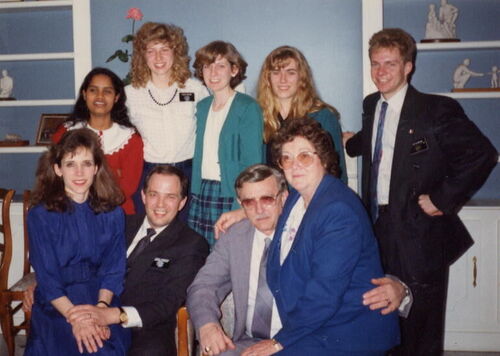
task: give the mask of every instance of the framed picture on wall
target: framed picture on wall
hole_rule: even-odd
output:
[[[61,124],[68,118],[69,114],[42,114],[40,120],[36,137],[36,145],[48,145],[52,143],[52,137],[55,132],[60,124]]]

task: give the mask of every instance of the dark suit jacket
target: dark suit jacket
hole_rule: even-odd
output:
[[[281,266],[280,263],[280,249],[284,227],[293,207],[299,198],[298,191],[291,191],[278,222],[268,256],[267,281],[274,296],[283,327],[274,337],[285,347],[278,355],[321,355],[350,354],[356,352],[385,351],[399,343],[399,331],[396,313],[381,315],[379,310],[371,310],[362,304],[362,294],[373,288],[370,279],[383,276],[376,240],[373,234],[370,221],[358,196],[339,180],[330,175],[325,175],[313,196],[295,236],[291,250]]]
[[[386,273],[396,274],[405,282],[424,282],[433,280],[436,271],[443,271],[466,251],[474,242],[456,214],[473,194],[484,183],[497,161],[497,152],[490,142],[467,117],[459,104],[451,98],[420,93],[409,85],[401,113],[395,143],[389,194],[389,213],[393,224],[391,236],[377,236],[381,247],[381,253]],[[347,142],[346,149],[350,156],[362,155],[362,194],[365,205],[370,207],[370,180],[372,149],[372,130],[376,105],[380,97],[380,93],[374,93],[365,98],[363,105],[363,115],[362,130]],[[428,217],[418,205],[418,197],[422,194],[429,194],[431,200],[437,208],[444,212],[443,217]]]
[[[204,239],[177,218],[163,230],[143,252],[135,260],[126,276],[124,292],[121,297],[122,304],[132,306],[136,308],[142,320],[143,327],[132,329],[132,346],[128,355],[176,355],[175,339],[176,315],[178,308],[184,304],[186,296],[186,291],[198,271],[202,267],[209,252],[207,243]],[[127,240],[127,247],[131,243],[144,219],[144,215],[140,216],[136,215],[127,218],[126,234]],[[156,257],[170,260],[166,268],[157,268],[153,262]]]

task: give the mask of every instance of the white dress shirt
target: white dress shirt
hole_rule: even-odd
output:
[[[130,85],[126,86],[127,104],[131,121],[136,127],[141,135],[144,145],[144,160],[153,163],[176,163],[193,158],[196,128],[195,111],[197,103],[208,95],[208,90],[199,81],[190,78],[185,83],[184,88],[180,88],[176,83],[165,89],[158,88],[150,81],[142,88],[135,88]],[[158,105],[151,96],[159,103],[167,105]]]
[[[288,217],[283,230],[281,238],[280,263],[282,265],[288,254],[292,246],[297,232],[307,208],[305,207],[305,203],[302,197],[299,198],[293,207]]]
[[[214,112],[213,107],[215,100],[213,101],[208,113],[203,140],[203,153],[201,169],[202,169],[201,174],[202,179],[221,181],[220,167],[218,154],[219,146],[219,139],[221,131],[232,103],[235,96],[234,92],[227,101],[222,109]]]
[[[372,155],[374,151],[381,106],[383,101],[386,101],[388,105],[386,113],[382,139],[382,156],[379,168],[379,171],[377,183],[377,197],[379,205],[384,205],[389,203],[389,190],[395,142],[401,111],[408,87],[408,84],[403,87],[389,99],[387,100],[381,96],[376,106],[375,115],[373,123],[372,138]]]
[[[274,232],[269,236],[268,236],[263,233],[256,229],[255,232],[252,246],[249,282],[248,301],[248,305],[246,323],[246,332],[249,337],[253,337],[251,334],[253,318],[259,278],[260,264],[265,245],[265,239],[268,237],[272,240]],[[270,337],[272,338],[282,327],[282,326],[277,307],[273,297],[273,304],[271,322]]]
[[[122,306],[126,314],[127,314],[128,320],[127,324],[122,324],[122,326],[126,328],[135,327],[143,327],[142,320],[136,308],[131,306]],[[140,240],[147,235],[147,229],[152,228],[146,216],[141,226],[136,234],[127,251],[127,257],[130,255],[137,245]],[[155,228],[155,234],[150,237],[151,242],[169,225],[166,225],[158,229]]]

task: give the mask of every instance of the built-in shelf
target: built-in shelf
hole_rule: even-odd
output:
[[[464,42],[454,42],[432,43],[417,43],[417,49],[420,51],[428,51],[451,50],[476,50],[493,49],[500,48],[500,41],[468,41]]]
[[[5,153],[39,153],[44,152],[47,150],[47,146],[18,146],[14,147],[0,147],[0,154]]]
[[[73,5],[73,0],[52,0],[48,1],[30,1],[8,2],[4,2],[0,3],[0,9],[27,9],[32,8],[55,7],[67,7]]]
[[[434,94],[442,95],[457,99],[483,99],[500,98],[500,92],[446,92],[442,93],[436,93]]]
[[[73,52],[59,52],[57,53],[38,53],[20,54],[16,54],[0,55],[0,61],[23,61],[42,60],[46,60],[69,59],[74,59],[75,56]]]
[[[54,99],[52,100],[16,100],[0,101],[0,107],[13,107],[34,106],[63,106],[68,105],[72,106],[75,102],[75,99]]]

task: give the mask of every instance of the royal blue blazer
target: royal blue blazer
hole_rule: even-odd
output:
[[[385,316],[381,315],[380,310],[372,311],[362,304],[362,294],[375,287],[370,282],[371,278],[378,278],[383,276],[377,245],[368,216],[358,196],[339,180],[331,175],[325,175],[317,189],[307,209],[296,235],[291,249],[284,263],[280,265],[281,234],[292,208],[300,196],[297,191],[292,190],[285,204],[283,212],[278,222],[274,238],[270,248],[267,267],[268,284],[274,296],[283,327],[274,337],[285,347],[278,355],[329,355],[353,352],[375,352],[387,350],[399,343],[398,315],[394,313]]]

